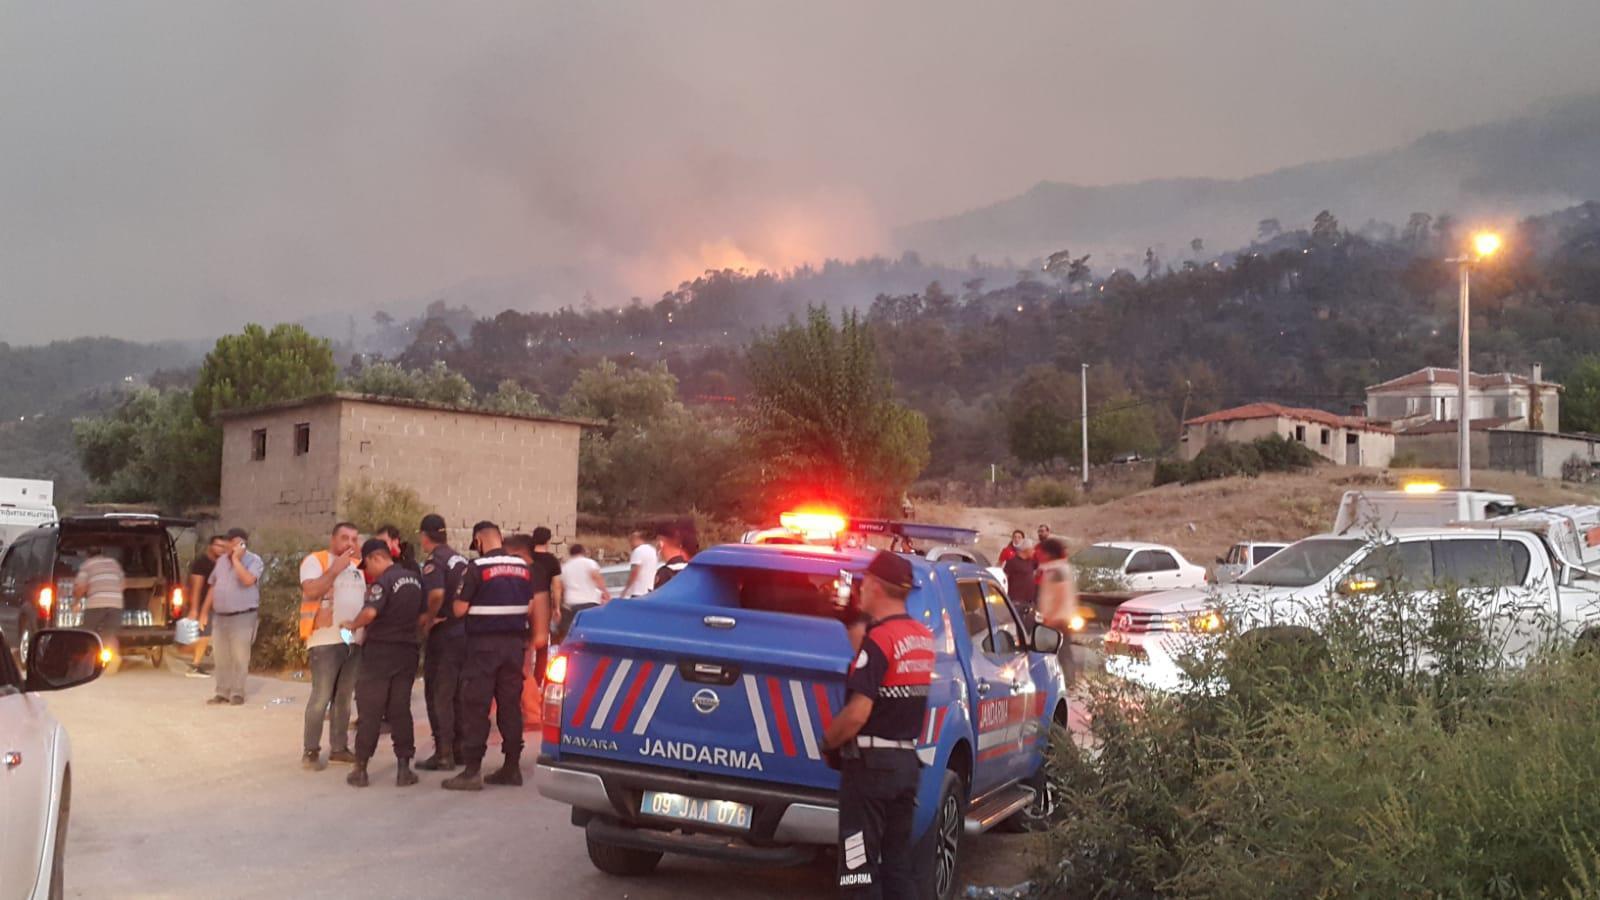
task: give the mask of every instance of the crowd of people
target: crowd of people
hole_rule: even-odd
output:
[[[540,725],[542,678],[549,644],[562,638],[576,613],[613,599],[598,564],[580,543],[568,547],[566,560],[551,552],[552,530],[540,526],[527,534],[504,534],[496,523],[482,520],[471,531],[470,558],[449,546],[445,520],[435,513],[423,517],[415,535],[420,561],[398,527],[383,526],[365,537],[350,521],[335,524],[325,547],[300,561],[300,635],[306,649],[311,692],[305,707],[302,766],[318,772],[332,762],[352,765],[348,783],[361,788],[369,784],[368,766],[387,730],[397,761],[397,784],[403,787],[418,783],[413,764],[417,749],[410,701],[420,667],[430,732],[432,755],[415,763],[415,770],[458,773],[445,780],[444,788],[481,791],[484,784],[519,785],[523,730]],[[243,705],[246,678],[259,615],[264,560],[248,548],[249,533],[236,527],[209,540],[188,569],[189,617],[195,620],[190,676],[216,679],[210,705]],[[630,534],[629,577],[620,597],[643,597],[681,571],[697,548],[692,524],[672,522]],[[112,573],[87,563],[80,575],[83,593],[109,593]],[[505,756],[498,771],[482,774],[493,717]]]

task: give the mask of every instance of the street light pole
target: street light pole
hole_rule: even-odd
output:
[[[1458,263],[1459,269],[1459,337],[1458,386],[1458,447],[1459,485],[1463,490],[1471,487],[1470,414],[1469,408],[1470,368],[1470,268],[1473,261],[1487,259],[1501,248],[1500,236],[1491,232],[1481,232],[1473,236],[1473,252],[1446,261]]]
[[[1471,473],[1470,420],[1468,406],[1470,374],[1469,359],[1470,322],[1469,309],[1470,279],[1470,263],[1467,255],[1459,258],[1459,352],[1458,385],[1458,448],[1459,484],[1462,489],[1471,488]]]
[[[1087,491],[1089,484],[1088,435],[1087,388],[1087,371],[1089,367],[1087,363],[1082,363],[1080,377],[1081,398],[1080,403],[1081,418],[1080,422],[1081,440],[1081,480],[1083,489]]]

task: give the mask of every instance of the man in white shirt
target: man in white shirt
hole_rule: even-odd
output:
[[[328,550],[307,555],[300,566],[300,580],[306,613],[316,604],[311,632],[307,640],[309,666],[312,676],[312,691],[305,711],[302,767],[318,771],[326,766],[319,759],[324,720],[332,709],[329,725],[330,762],[353,763],[355,759],[348,746],[351,701],[354,692],[363,635],[358,629],[347,644],[337,623],[353,620],[363,608],[368,587],[357,565],[360,535],[354,523],[340,522],[332,531]]]
[[[582,544],[572,544],[569,551],[569,559],[562,565],[561,576],[564,592],[562,601],[563,609],[558,630],[557,640],[564,638],[574,616],[580,610],[609,602],[610,598],[599,564],[587,555]]]
[[[657,571],[659,567],[659,558],[652,542],[652,535],[648,535],[645,530],[639,529],[630,533],[631,549],[629,578],[622,596],[626,598],[641,597],[653,590]]]

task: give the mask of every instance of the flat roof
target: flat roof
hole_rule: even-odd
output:
[[[240,419],[292,409],[343,402],[353,402],[433,412],[487,416],[497,418],[586,427],[599,427],[602,423],[595,420],[526,413],[506,413],[474,407],[466,407],[414,399],[336,391],[294,400],[217,412],[217,418],[224,420]]]

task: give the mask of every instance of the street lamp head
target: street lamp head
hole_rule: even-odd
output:
[[[1473,246],[1478,258],[1486,258],[1498,252],[1502,245],[1502,240],[1498,234],[1491,232],[1480,232],[1473,236]]]

